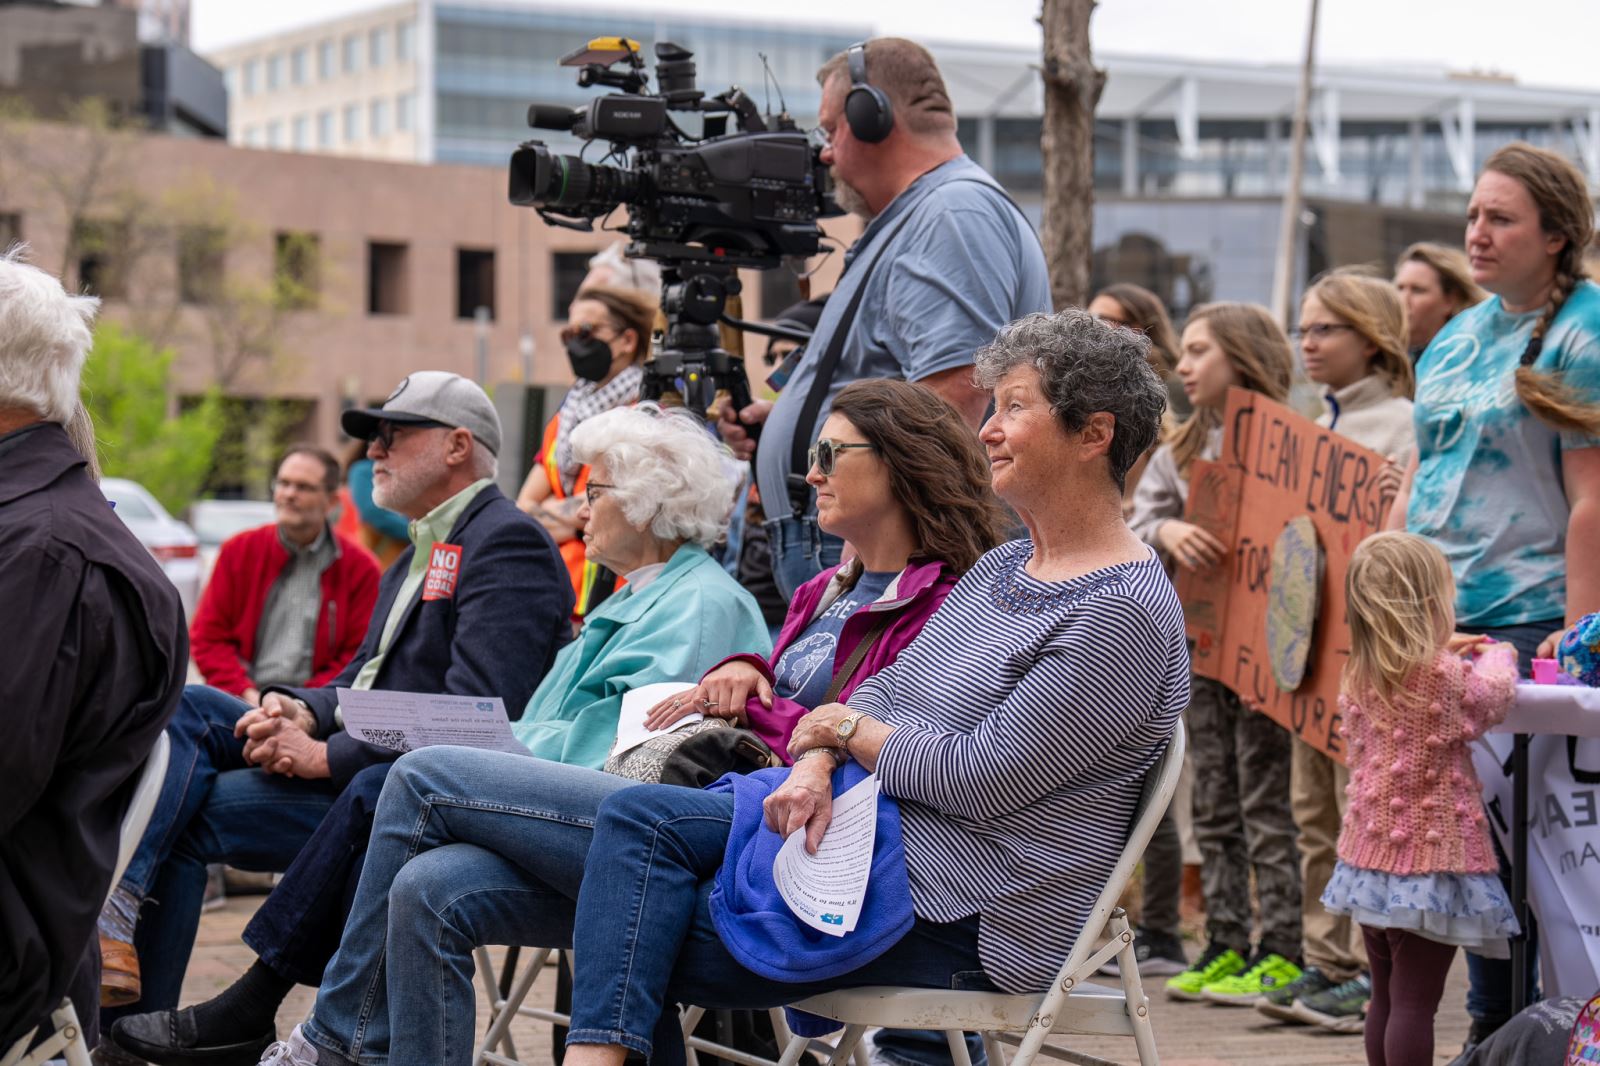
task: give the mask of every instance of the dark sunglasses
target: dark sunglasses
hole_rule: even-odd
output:
[[[834,474],[839,453],[851,449],[877,450],[874,445],[866,443],[842,443],[826,438],[821,438],[808,451],[808,466],[815,466],[823,476],[828,477]]]
[[[431,420],[418,422],[395,423],[385,420],[380,420],[369,440],[378,443],[386,453],[391,450],[397,433],[402,430],[442,428],[446,429],[453,428],[441,422]]]

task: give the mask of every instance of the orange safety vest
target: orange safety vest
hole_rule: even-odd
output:
[[[581,619],[587,612],[601,581],[602,568],[586,559],[584,542],[580,536],[558,546],[573,585],[576,598],[574,617]],[[536,462],[544,468],[553,499],[575,498],[584,493],[590,476],[590,468],[587,464],[581,467],[575,480],[573,491],[569,494],[564,489],[556,453],[556,445],[560,418],[559,413],[547,423],[540,452]],[[618,579],[614,587],[622,584]],[[613,590],[597,590],[608,593]]]

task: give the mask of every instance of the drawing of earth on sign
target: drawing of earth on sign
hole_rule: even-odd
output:
[[[1271,581],[1265,625],[1268,656],[1276,683],[1284,692],[1292,692],[1299,688],[1305,676],[1318,609],[1324,558],[1315,527],[1309,515],[1290,520],[1279,536],[1272,551]]]

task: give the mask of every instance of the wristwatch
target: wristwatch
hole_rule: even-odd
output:
[[[840,747],[848,753],[848,743],[857,730],[860,720],[866,716],[860,712],[854,712],[842,719],[836,726],[836,734]]]

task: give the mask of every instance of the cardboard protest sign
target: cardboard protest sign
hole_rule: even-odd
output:
[[[1376,485],[1385,458],[1257,393],[1232,388],[1225,408],[1223,449],[1218,461],[1197,461],[1191,466],[1187,520],[1213,533],[1228,549],[1223,562],[1205,573],[1179,569],[1177,587],[1184,606],[1195,674],[1221,681],[1252,708],[1271,717],[1304,740],[1342,762],[1344,758],[1337,706],[1340,673],[1349,652],[1343,587],[1350,557],[1360,540],[1379,530],[1392,498]],[[1280,687],[1278,678],[1300,678],[1292,691]]]

